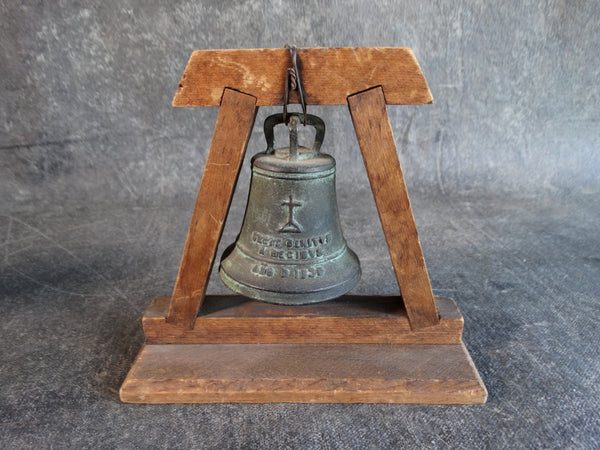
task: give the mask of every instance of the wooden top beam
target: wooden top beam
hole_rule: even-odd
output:
[[[411,49],[396,47],[350,47],[346,48],[298,48],[298,56],[302,82],[307,105],[337,105],[346,104],[349,95],[377,86],[382,86],[387,104],[421,104],[432,103],[433,99],[425,78]],[[257,106],[275,106],[283,104],[286,69],[291,66],[291,57],[288,49],[194,50],[189,60],[172,103],[176,107],[190,107],[219,106],[224,88],[231,88],[257,97]],[[294,91],[290,95],[290,103],[298,103],[298,95]]]

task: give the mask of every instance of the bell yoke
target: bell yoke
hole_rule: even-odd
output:
[[[222,280],[234,292],[262,301],[279,304],[296,305],[325,301],[345,294],[355,286],[361,275],[359,260],[353,251],[348,247],[341,231],[335,189],[335,158],[319,152],[325,134],[325,124],[319,117],[308,114],[289,113],[272,115],[265,120],[264,127],[267,149],[253,157],[250,191],[242,228],[235,243],[228,247],[222,256],[219,273]],[[289,118],[290,148],[274,148],[274,126],[284,123]],[[313,126],[316,130],[315,141],[311,149],[298,145],[298,127],[300,123]]]

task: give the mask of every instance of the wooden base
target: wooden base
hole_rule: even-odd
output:
[[[231,295],[227,296],[207,296],[192,329],[182,329],[167,322],[168,297],[156,297],[144,315],[143,322],[146,342],[121,388],[120,394],[122,401],[136,403],[194,403],[239,402],[449,403],[465,404],[486,402],[487,392],[461,340],[463,319],[451,298],[435,297],[440,316],[438,325],[413,331],[399,297],[344,296],[337,300],[299,307],[278,306]]]
[[[143,316],[143,325],[146,343],[153,344],[245,343],[331,343],[428,344],[457,344],[461,342],[463,319],[453,300],[443,297],[435,297],[440,322],[436,325],[413,331],[400,296],[343,296],[335,300],[303,306],[284,306],[265,303],[234,295],[206,296],[192,329],[187,329],[168,322],[167,314],[170,297],[156,297]]]
[[[194,344],[144,345],[119,392],[123,402],[138,403],[293,402],[320,403],[332,402],[353,403],[403,403],[462,404],[485,403],[488,394],[463,343],[447,345],[332,344]]]

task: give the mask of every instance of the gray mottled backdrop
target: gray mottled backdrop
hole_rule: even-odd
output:
[[[0,441],[16,447],[260,447],[474,447],[598,447],[598,317],[600,266],[600,82],[600,2],[592,1],[487,2],[482,0],[460,1],[204,1],[0,1],[0,297],[2,304],[0,359]],[[465,340],[491,394],[487,405],[480,407],[321,405],[128,406],[119,403],[116,392],[143,340],[139,318],[152,297],[171,290],[218,109],[172,109],[171,100],[190,53],[196,49],[280,47],[287,43],[299,46],[407,46],[413,49],[434,94],[434,105],[389,108],[435,293],[454,297],[465,317]],[[346,106],[310,108],[310,112],[323,116],[329,128],[323,148],[338,159],[340,206],[345,233],[362,260],[365,275],[356,292],[395,292],[395,284]],[[231,241],[238,230],[250,173],[246,162],[223,241]],[[261,108],[248,154],[263,150],[262,120],[278,108]],[[225,292],[214,275],[210,290]]]
[[[8,2],[2,7],[0,61],[0,132],[2,201],[14,206],[22,202],[151,201],[158,196],[178,196],[195,190],[213,128],[216,109],[171,109],[170,102],[189,55],[194,49],[280,47],[289,42],[299,46],[412,46],[430,85],[436,104],[427,107],[391,107],[396,136],[409,183],[422,189],[456,193],[485,189],[506,192],[563,191],[598,192],[600,159],[599,147],[600,7],[597,2],[539,2],[525,7],[518,2],[375,2],[349,1],[270,2],[250,1],[144,2]],[[325,114],[331,131],[325,145],[354,171],[361,170],[354,136],[345,106],[328,109],[314,107],[312,112]],[[257,150],[264,144],[256,137],[249,150]]]

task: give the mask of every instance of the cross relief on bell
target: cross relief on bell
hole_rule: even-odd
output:
[[[288,207],[288,220],[284,226],[278,232],[288,232],[299,233],[302,231],[299,224],[296,223],[294,219],[294,208],[302,206],[302,203],[294,201],[291,194],[288,201],[281,204]]]

